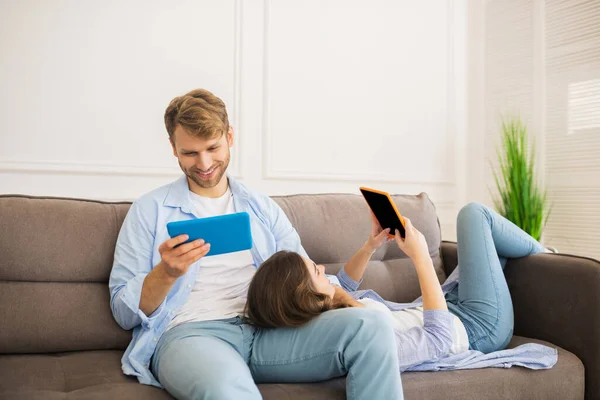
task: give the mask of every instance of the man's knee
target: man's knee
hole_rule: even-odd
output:
[[[354,335],[359,340],[371,343],[377,343],[386,346],[393,344],[395,347],[394,330],[391,318],[387,315],[378,310],[366,308],[354,308],[349,312],[343,314],[341,323],[347,326],[353,326],[355,331]]]
[[[208,337],[191,336],[172,343],[170,347],[160,352],[157,364],[158,380],[172,396],[178,399],[226,399],[237,398],[260,399],[261,397],[247,365],[239,354],[227,343],[219,339]]]
[[[239,377],[231,376],[226,379],[222,377],[219,379],[208,380],[202,379],[197,380],[192,386],[189,398],[194,399],[209,399],[214,400],[241,399],[260,399],[261,396],[256,385],[252,379],[247,377]]]

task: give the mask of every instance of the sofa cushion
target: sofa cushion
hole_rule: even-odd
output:
[[[317,194],[309,195],[276,196],[272,198],[278,203],[300,235],[303,247],[314,261],[325,265],[327,274],[335,274],[352,255],[362,246],[369,236],[371,226],[368,207],[362,195],[344,194]],[[399,302],[410,302],[420,295],[420,291],[416,272],[410,260],[393,241],[383,245],[373,256],[360,288],[365,289],[374,289],[387,300]],[[440,253],[441,241],[441,232],[435,207],[426,194],[422,193],[418,195],[393,195],[392,197],[400,213],[411,219],[413,225],[423,233],[427,241],[431,256],[440,282],[444,281],[446,277]]]
[[[21,399],[167,399],[171,398],[165,391],[152,387],[138,384],[136,379],[122,375],[120,367],[121,351],[88,351],[48,355],[0,355],[0,398]],[[402,377],[406,399],[441,399],[446,400],[493,399],[583,399],[584,383],[584,370],[581,361],[571,353],[558,347],[558,363],[549,370],[534,371],[518,367],[499,369],[492,368],[460,371],[404,373]],[[345,378],[340,378],[324,382],[308,384],[260,384],[259,388],[265,399],[345,399]],[[551,344],[541,341],[514,336],[509,348],[527,342]]]
[[[0,232],[0,253],[2,257],[0,264],[0,304],[10,304],[10,307],[0,307],[0,319],[5,323],[0,332],[0,353],[22,353],[108,349],[125,349],[132,335],[122,330],[115,322],[110,311],[108,281],[117,237],[121,224],[130,205],[126,203],[104,203],[99,201],[7,195],[0,197],[0,219],[4,227]]]
[[[519,367],[513,367],[509,369],[493,368],[439,372],[419,372],[404,374],[403,379],[404,390],[408,394],[406,399],[418,399],[475,400],[484,399],[488,400],[513,399],[541,399],[582,400],[584,396],[584,367],[580,359],[570,352],[544,341],[514,336],[507,348],[512,348],[525,343],[539,343],[558,349],[558,363],[549,370],[532,370]]]
[[[0,308],[0,319],[3,323],[0,333],[0,353],[35,353],[109,349],[125,349],[131,339],[131,332],[122,330],[115,321],[110,310],[109,301],[110,297],[107,283],[83,282],[26,282],[0,281],[0,304],[5,304],[10,306]]]
[[[120,362],[123,352],[114,350],[104,351],[99,351],[30,355],[10,355],[0,356],[0,368],[3,372],[0,376],[0,398],[29,400],[36,399],[172,399],[165,391],[157,388],[139,384],[135,378],[124,375],[121,371]]]
[[[60,282],[107,282],[112,266],[114,251],[118,233],[130,204],[126,203],[105,203],[100,201],[4,195],[0,197],[0,219],[4,228],[0,231],[0,253],[3,257],[0,267],[0,280],[15,281]]]

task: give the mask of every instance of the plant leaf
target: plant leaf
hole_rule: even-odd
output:
[[[501,136],[500,140],[501,146],[496,146],[496,153],[499,163],[498,167],[499,171],[494,170],[490,162],[498,195],[493,198],[495,208],[502,215],[514,223],[537,240],[541,238],[543,229],[547,222],[552,208],[548,203],[546,191],[537,183],[535,169],[535,140],[531,140],[532,146],[530,150],[529,146],[530,142],[526,126],[519,117],[512,117],[502,116],[501,121]]]

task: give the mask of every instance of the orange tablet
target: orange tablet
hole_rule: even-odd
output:
[[[390,237],[394,237],[394,233],[396,229],[400,232],[401,237],[404,238],[405,236],[404,220],[398,211],[390,195],[386,192],[381,191],[364,187],[360,187],[360,190],[368,205],[383,229],[390,228]]]

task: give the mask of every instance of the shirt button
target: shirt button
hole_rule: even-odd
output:
[[[157,338],[156,337],[153,339],[155,343],[156,341],[157,343]]]
[[[188,283],[187,288],[191,288],[191,285],[189,284]]]

